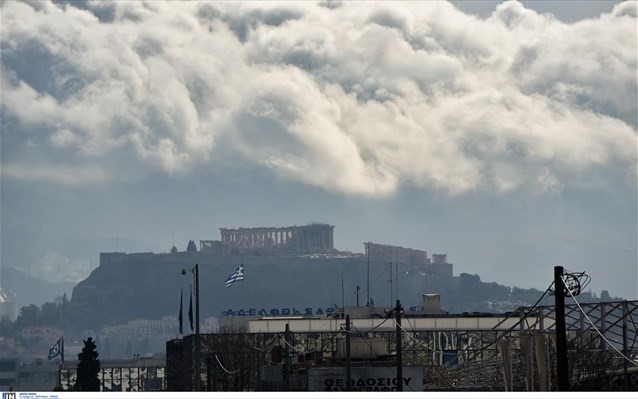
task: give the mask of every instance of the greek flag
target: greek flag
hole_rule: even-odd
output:
[[[243,264],[242,264],[228,277],[225,283],[225,287],[229,287],[235,282],[244,280],[244,275]]]
[[[62,345],[62,338],[57,341],[55,345],[49,349],[48,360],[50,360],[58,356],[58,355],[62,355],[63,348]]]

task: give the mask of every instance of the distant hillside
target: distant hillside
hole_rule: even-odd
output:
[[[342,299],[341,280],[343,275],[345,305],[354,305],[356,286],[360,286],[360,305],[366,303],[367,265],[364,257],[324,258],[260,256],[251,257],[231,256],[213,257],[199,253],[154,255],[149,253],[102,259],[102,264],[74,288],[70,306],[75,327],[96,329],[103,325],[122,323],[135,318],[153,319],[178,312],[180,287],[184,289],[185,313],[188,305],[188,292],[191,275],[183,276],[180,272],[183,267],[191,268],[197,262],[200,266],[201,317],[219,316],[223,310],[273,309],[340,306]],[[443,306],[450,312],[502,312],[515,309],[522,305],[531,305],[543,294],[540,290],[511,288],[494,283],[481,282],[478,275],[464,274],[453,277],[431,275],[407,268],[400,269],[398,296],[405,308],[420,305],[423,293],[440,293]],[[389,268],[386,262],[370,262],[370,295],[376,305],[390,306]],[[227,277],[242,261],[245,266],[245,280],[229,288],[224,286]],[[551,303],[553,299],[549,297],[543,303]]]
[[[0,267],[0,286],[5,294],[8,296],[8,301],[16,302],[19,308],[30,304],[34,304],[39,306],[46,302],[51,301],[67,292],[69,297],[75,284],[71,282],[59,283],[51,283],[35,277],[20,269],[9,267]]]

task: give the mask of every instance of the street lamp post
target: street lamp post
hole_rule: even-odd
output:
[[[189,270],[193,273],[195,282],[195,303],[196,301],[195,309],[195,377],[195,391],[200,391],[201,383],[201,375],[200,352],[200,330],[199,291],[199,273],[198,264],[195,264],[195,266]],[[182,275],[185,275],[189,269],[182,269]]]

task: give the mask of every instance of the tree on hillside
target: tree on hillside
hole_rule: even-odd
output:
[[[48,325],[57,325],[61,318],[62,309],[60,305],[53,302],[45,302],[41,307],[39,315],[39,324]]]
[[[16,328],[20,329],[38,324],[40,315],[40,308],[33,304],[20,308],[20,312],[16,321]]]
[[[189,240],[187,247],[187,252],[197,252],[197,247],[194,241],[193,240]]]
[[[100,369],[100,362],[98,358],[98,353],[96,349],[96,345],[91,336],[88,339],[84,341],[84,347],[78,355],[77,378],[75,389],[78,391],[100,391],[100,381],[98,377]]]

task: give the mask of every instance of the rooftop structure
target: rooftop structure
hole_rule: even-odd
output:
[[[166,382],[165,369],[166,361],[164,357],[157,358],[136,356],[132,359],[100,359],[100,369],[98,376],[100,383],[100,390],[104,392],[108,391],[123,392],[150,391],[162,391],[166,390]],[[58,386],[65,391],[73,390],[77,377],[78,360],[70,360],[65,362],[60,369],[58,375]]]
[[[553,306],[521,307],[510,314],[417,315],[406,312],[400,325],[390,318],[351,318],[351,351],[353,388],[365,387],[369,380],[379,382],[378,376],[388,387],[393,376],[398,354],[397,342],[401,342],[401,363],[404,368],[423,368],[422,378],[412,377],[424,383],[405,390],[520,391],[553,391],[557,389],[555,340],[556,332],[556,312]],[[288,317],[247,320],[244,327],[237,325],[222,334],[202,334],[202,359],[209,359],[210,366],[201,374],[210,390],[263,391],[291,390],[300,391],[320,391],[341,386],[346,370],[345,342],[348,336],[343,319]],[[575,349],[568,351],[571,387],[584,390],[619,390],[636,391],[638,368],[628,367],[636,356],[636,332],[632,322],[638,310],[638,301],[617,302],[570,304],[565,306],[566,331],[570,346]],[[193,335],[167,342],[167,390],[193,390]],[[375,373],[380,370],[390,370],[388,378],[374,374],[375,378],[354,376],[356,367],[366,367],[368,372]],[[323,379],[320,384],[312,383],[315,378],[331,374],[331,380]],[[423,307],[429,307],[436,298],[425,296]],[[397,326],[403,339],[397,340]]]

